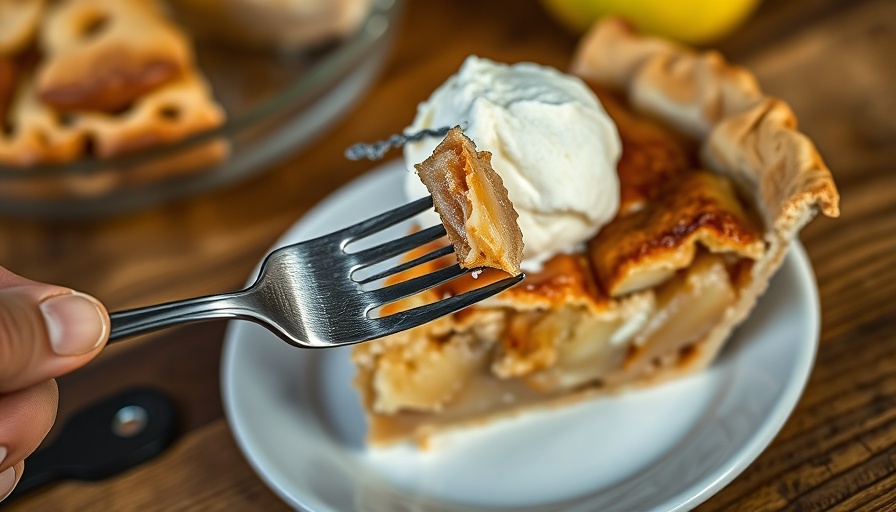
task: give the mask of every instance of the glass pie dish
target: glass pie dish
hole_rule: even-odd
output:
[[[204,39],[195,42],[197,62],[210,84],[215,98],[225,110],[227,120],[217,128],[196,133],[177,141],[113,158],[85,157],[69,163],[20,167],[0,165],[0,215],[56,219],[69,219],[99,217],[152,206],[174,199],[206,191],[247,177],[263,170],[274,160],[304,147],[353,106],[371,84],[384,63],[397,22],[402,0],[374,0],[366,17],[353,34],[342,40],[300,52],[262,51],[211,43]],[[219,158],[202,158],[210,152]],[[211,165],[197,162],[217,161]]]

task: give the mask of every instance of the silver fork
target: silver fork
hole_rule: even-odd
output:
[[[362,279],[353,279],[354,273],[438,239],[446,234],[444,226],[438,225],[386,243],[352,253],[346,252],[346,246],[412,217],[432,207],[432,197],[426,197],[328,235],[278,249],[269,254],[263,263],[257,280],[247,288],[237,292],[196,298],[112,313],[110,342],[179,324],[223,318],[245,319],[261,324],[294,346],[315,348],[339,346],[371,340],[414,327],[452,313],[501,292],[522,280],[525,275],[510,277],[479,288],[426,305],[380,317],[371,317],[370,313],[378,307],[441,284],[471,271],[456,264],[397,284],[367,290],[362,286],[454,252],[451,245],[432,251],[425,255]]]

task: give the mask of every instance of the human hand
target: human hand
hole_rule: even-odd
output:
[[[79,368],[98,354],[108,338],[110,323],[106,310],[96,299],[63,287],[39,283],[20,277],[0,267],[0,502],[10,494],[23,473],[25,458],[35,450],[49,431],[55,419],[58,402],[58,391],[54,378]]]

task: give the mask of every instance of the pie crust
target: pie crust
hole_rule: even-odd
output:
[[[727,63],[716,51],[701,52],[659,39],[640,35],[621,19],[607,18],[597,23],[580,42],[571,70],[592,86],[619,130],[624,149],[618,166],[622,198],[618,216],[592,239],[583,253],[556,256],[520,285],[454,315],[402,333],[356,347],[352,356],[358,370],[355,381],[367,413],[369,443],[380,445],[411,439],[425,444],[433,433],[461,426],[478,424],[535,406],[562,403],[658,382],[703,369],[712,362],[732,330],[747,317],[802,227],[820,211],[831,218],[839,215],[838,194],[830,173],[810,140],[797,130],[795,115],[783,101],[763,95],[750,72]],[[408,300],[403,306],[412,307],[501,277],[487,270],[476,282],[460,280]],[[437,263],[428,263],[416,271],[430,272]]]
[[[28,174],[31,167],[67,163],[86,157],[107,160],[187,139],[192,135],[221,127],[226,115],[195,62],[188,38],[169,18],[163,4],[155,0],[132,0],[0,1],[0,12],[19,22],[7,28],[6,18],[0,21],[0,35],[16,35],[15,40],[0,37],[0,159],[0,164]],[[86,173],[1,181],[0,196],[39,198],[86,197],[107,194],[113,190],[202,171],[226,159],[231,148],[223,137],[212,137],[143,162],[115,162]]]

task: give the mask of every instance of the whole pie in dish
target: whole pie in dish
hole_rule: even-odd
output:
[[[703,369],[713,361],[728,336],[747,316],[785,256],[790,243],[819,210],[830,218],[838,215],[838,194],[830,173],[810,140],[798,131],[794,114],[784,101],[763,95],[751,73],[727,63],[716,51],[700,52],[662,40],[639,35],[621,20],[608,18],[598,23],[583,39],[573,61],[572,72],[588,85],[615,126],[622,151],[616,162],[618,204],[611,219],[579,246],[550,256],[518,286],[449,317],[355,348],[356,382],[367,414],[369,443],[378,446],[411,439],[424,444],[432,434],[454,427],[477,424],[536,406],[559,403],[656,383]],[[469,276],[392,305],[403,310],[505,277],[499,270],[486,269],[475,281]],[[429,262],[404,277],[430,272],[446,262]]]

